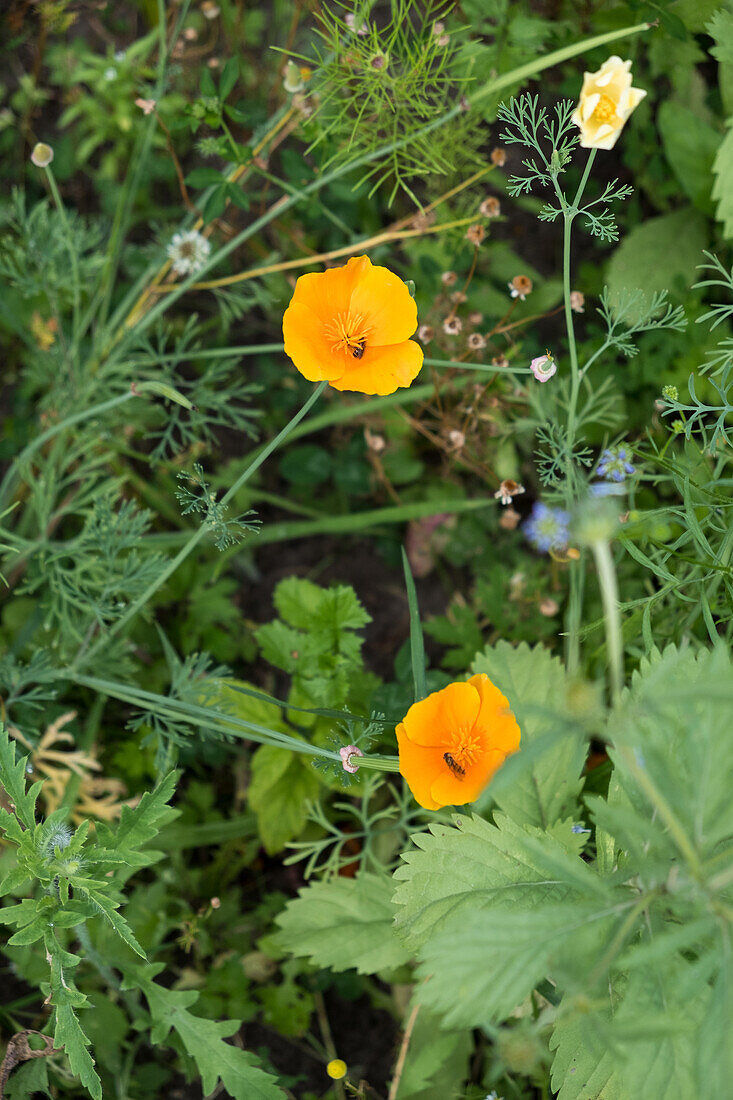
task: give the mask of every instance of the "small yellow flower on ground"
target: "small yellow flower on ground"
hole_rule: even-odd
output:
[[[645,96],[646,90],[632,88],[631,62],[614,55],[606,60],[596,73],[584,73],[584,80],[578,105],[572,116],[572,121],[581,129],[580,145],[585,148],[612,149],[632,112]]]
[[[347,1065],[342,1059],[334,1059],[327,1064],[326,1071],[329,1077],[335,1080],[341,1080],[347,1075]]]

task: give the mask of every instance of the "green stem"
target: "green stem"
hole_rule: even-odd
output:
[[[607,541],[595,541],[592,546],[600,587],[604,612],[611,699],[614,704],[618,703],[623,686],[623,642],[616,576],[610,545]]]
[[[70,667],[62,673],[75,683],[138,708],[178,722],[185,721],[202,729],[224,734],[229,737],[236,736],[258,743],[267,744],[305,755],[317,756],[340,761],[340,754],[290,736],[280,731],[276,731],[212,707],[199,705],[145,691],[134,686],[100,678],[84,676]]]
[[[572,310],[570,301],[571,287],[570,283],[571,267],[571,245],[572,223],[578,212],[578,207],[587,183],[597,150],[591,149],[583,174],[571,207],[566,207],[564,211],[563,274],[564,307],[570,357],[571,373],[571,391],[568,412],[568,453],[572,456],[576,425],[577,405],[580,381],[580,376]]]
[[[0,487],[0,510],[19,477],[22,465],[41,447],[49,440],[67,428],[117,407],[139,395],[130,390],[125,393],[71,415],[43,432],[28,444],[8,469]]]
[[[531,369],[527,367],[504,366],[492,364],[483,364],[470,362],[425,358],[424,365],[436,367],[457,368],[464,370],[472,370],[494,374],[498,373],[515,374],[532,374]]]
[[[81,290],[81,285],[79,273],[78,258],[68,216],[59,191],[50,164],[44,168],[50,190],[66,236],[70,260],[73,298],[73,318],[71,348],[72,363],[75,356],[80,332],[79,322],[80,318]]]
[[[372,755],[360,756],[353,754],[349,758],[349,763],[354,766],[376,771],[398,773],[399,771],[399,757],[395,756],[388,756]]]
[[[190,554],[208,531],[206,524],[202,524],[190,537],[175,557],[165,567],[128,609],[87,652],[86,658],[87,662],[128,622],[136,615]],[[322,394],[327,385],[325,381],[319,384],[306,402],[278,434],[248,465],[220,502],[223,508],[229,502],[264,462],[280,445],[306,415]],[[81,650],[74,662],[76,666],[83,655]]]

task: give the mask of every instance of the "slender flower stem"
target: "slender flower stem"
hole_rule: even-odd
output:
[[[571,289],[570,282],[572,222],[577,214],[579,205],[589,177],[596,153],[596,149],[591,149],[583,174],[571,207],[566,207],[564,214],[563,275],[564,306],[570,356],[571,374],[571,390],[568,414],[568,450],[571,455],[574,443],[580,376],[572,310],[570,300]]]
[[[235,284],[288,270],[309,266],[356,253],[385,243],[437,233],[471,224],[476,218],[468,217],[418,229],[389,230],[351,244],[329,251],[252,269],[222,278],[194,283],[188,289],[193,290],[212,289]],[[170,293],[180,285],[174,282],[152,287],[151,291],[157,294]]]
[[[571,252],[572,224],[577,213],[597,151],[592,149],[588,157],[582,177],[573,200],[570,206],[556,182],[555,186],[563,211],[564,234],[563,239],[563,286],[564,306],[571,372],[571,382],[566,440],[567,468],[567,488],[568,504],[572,503],[575,480],[572,456],[574,450],[577,416],[577,407],[581,377],[579,366],[571,300]],[[580,663],[579,629],[582,612],[582,561],[571,563],[569,575],[570,588],[566,624],[566,659],[568,671],[572,674],[576,673]]]
[[[68,216],[50,165],[44,168],[50,190],[63,227],[66,238],[70,261],[73,299],[73,322],[71,348],[71,356],[74,356],[77,348],[80,331],[81,286],[78,262],[78,257]]]
[[[353,754],[349,758],[349,764],[356,767],[371,770],[396,773],[399,772],[399,757],[395,756],[390,756],[370,755],[360,756]]]
[[[606,540],[598,540],[592,546],[601,592],[604,611],[607,656],[609,671],[610,690],[612,702],[616,704],[620,697],[623,684],[623,644],[616,575],[610,545]]]
[[[128,609],[97,641],[87,652],[86,657],[87,662],[108,643],[111,638],[145,606],[152,597],[190,554],[209,530],[204,522],[191,536],[175,557],[165,567]],[[324,381],[320,383],[303,406],[274,438],[257,455],[223,497],[220,503],[223,508],[254,474],[264,462],[280,445],[297,425],[306,415],[322,394],[328,383]],[[74,662],[74,667],[78,665],[83,654],[80,650]]]

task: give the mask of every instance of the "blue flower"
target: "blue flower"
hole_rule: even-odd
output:
[[[624,481],[626,477],[635,473],[635,468],[628,460],[628,451],[624,446],[615,448],[608,448],[603,451],[597,468],[598,476],[617,483]]]
[[[551,550],[560,550],[567,546],[569,535],[568,526],[570,517],[568,513],[558,508],[553,508],[537,501],[533,507],[530,517],[524,525],[525,534],[529,542],[533,544],[537,550],[545,553]]]

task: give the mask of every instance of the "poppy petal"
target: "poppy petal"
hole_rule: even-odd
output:
[[[362,315],[370,329],[368,343],[378,346],[400,344],[413,335],[417,327],[417,306],[404,281],[386,268],[369,264],[369,268],[362,270],[353,290],[349,307],[352,314]]]
[[[346,369],[340,377],[331,383],[335,389],[360,392],[365,394],[388,395],[400,388],[409,386],[421,369],[423,360],[423,350],[416,342],[408,340],[403,343],[378,347],[367,346],[363,356],[360,360],[354,359],[347,361]]]
[[[461,805],[474,801],[486,787],[491,778],[503,763],[506,755],[497,750],[490,750],[481,755],[481,759],[467,769],[465,777],[457,777],[447,768],[432,783],[430,789],[430,798],[440,806],[452,804]]]
[[[292,300],[283,317],[284,349],[300,373],[310,381],[332,380],[340,376],[344,369],[344,357],[335,355],[325,336],[323,323],[319,316],[308,306],[299,301]]]
[[[351,258],[346,265],[300,276],[297,280],[292,300],[308,307],[326,324],[331,323],[339,314],[348,312],[355,287],[372,266],[367,256]]]
[[[402,721],[409,739],[419,745],[446,748],[452,744],[451,734],[460,730],[471,730],[478,716],[480,705],[480,697],[475,687],[469,683],[456,682],[412,705]]]
[[[481,702],[479,714],[476,725],[487,733],[489,745],[507,755],[518,750],[520,742],[520,730],[506,697],[490,680],[486,674],[478,674],[467,681],[478,691]]]
[[[400,773],[406,781],[415,800],[426,809],[435,810],[441,807],[431,796],[431,786],[437,779],[443,765],[442,755],[439,750],[427,748],[411,741],[407,735],[403,723],[399,723],[396,730],[399,751]]]

